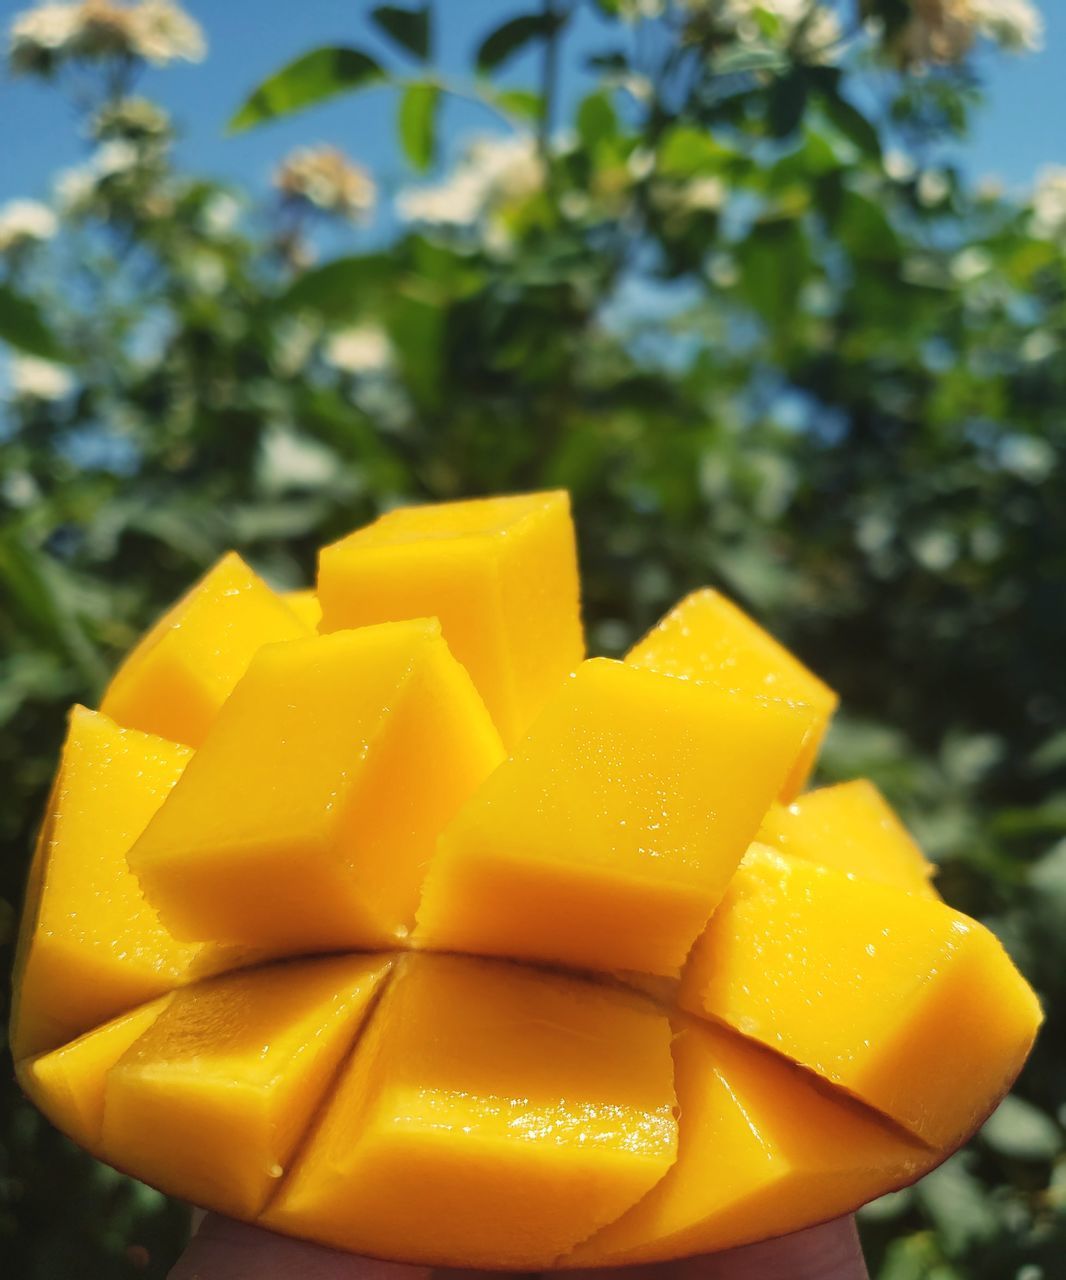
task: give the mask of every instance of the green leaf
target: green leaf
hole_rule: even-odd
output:
[[[727,75],[746,74],[763,71],[768,72],[780,72],[789,66],[788,58],[781,50],[767,47],[759,48],[746,48],[741,46],[729,48],[713,62],[713,70],[716,75]]]
[[[576,122],[578,135],[585,146],[591,149],[604,138],[612,137],[617,133],[618,121],[610,96],[606,92],[598,91],[586,96],[578,108]]]
[[[405,154],[415,169],[423,171],[431,167],[436,155],[437,133],[436,129],[437,111],[440,95],[438,87],[428,83],[417,83],[408,86],[400,96],[398,114],[398,131]]]
[[[530,120],[539,120],[543,111],[543,100],[540,94],[529,90],[519,89],[508,89],[489,93],[486,97],[486,101],[497,106],[506,113]]]
[[[783,138],[794,132],[802,120],[808,97],[808,81],[804,69],[797,68],[776,80],[770,90],[767,118],[768,125],[771,135],[776,138]]]
[[[417,59],[424,62],[429,59],[431,48],[431,11],[428,3],[411,9],[395,5],[378,5],[369,13],[373,22],[396,43]]]
[[[36,302],[19,294],[6,285],[0,284],[0,340],[29,354],[53,361],[63,361],[67,359],[57,339],[44,320]]]
[[[343,93],[365,88],[385,79],[385,72],[375,59],[361,49],[341,46],[323,46],[298,57],[259,85],[246,100],[229,122],[229,133],[240,132],[307,108]]]
[[[315,312],[328,321],[350,319],[365,308],[369,299],[380,294],[385,283],[393,278],[396,270],[393,260],[385,255],[363,255],[335,259],[301,275],[277,301],[281,311],[309,310]]]
[[[547,38],[559,29],[565,19],[560,15],[536,13],[520,15],[504,23],[489,34],[479,47],[476,58],[478,72],[487,73],[496,70],[531,42],[539,38]]]
[[[826,115],[835,128],[863,154],[871,158],[879,158],[881,154],[881,142],[876,128],[862,112],[836,92],[826,92],[821,96]]]
[[[1008,1095],[981,1129],[981,1138],[999,1154],[1022,1160],[1051,1160],[1059,1153],[1063,1144],[1062,1133],[1054,1121],[1037,1107],[1014,1095]]]
[[[720,172],[725,161],[732,157],[732,153],[715,140],[707,131],[687,125],[675,125],[664,134],[659,149],[657,167],[662,176],[683,179],[703,174],[712,174]]]

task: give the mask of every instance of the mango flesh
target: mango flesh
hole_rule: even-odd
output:
[[[303,961],[278,968],[227,975],[175,993],[163,1011],[107,1072],[101,1148],[108,1159],[173,1195],[247,1219],[260,1211],[275,1188],[339,1064],[352,1045],[390,963],[377,954]]]
[[[726,1249],[791,1231],[845,1212],[856,1203],[913,1180],[940,1159],[927,1146],[908,1139],[848,1099],[822,1091],[808,1075],[790,1063],[717,1027],[678,1020],[673,1049],[680,1120],[680,1143],[677,1161],[655,1188],[628,1213],[574,1250],[565,1260],[566,1266],[622,1266]]]
[[[16,1069],[21,1087],[37,1104],[57,1128],[84,1148],[99,1153],[103,1127],[107,1074],[127,1051],[150,1028],[171,997],[166,995],[150,1003],[136,1007],[60,1048],[19,1062]]]
[[[973,1131],[1007,1079],[1021,1069],[1041,1020],[1039,1004],[995,937],[984,926],[942,904],[848,876],[756,845],[749,853],[688,960],[679,1001],[688,1010],[712,1018],[781,1053],[875,1109],[933,1147],[951,1147]]]
[[[322,615],[321,607],[316,594],[314,590],[307,589],[293,591],[282,594],[281,598],[287,607],[296,615],[308,632],[314,632],[318,629]]]
[[[445,1261],[462,1255],[471,1266],[540,1267],[634,1203],[664,1175],[675,1158],[677,1140],[668,1018],[636,997],[569,978],[466,957],[410,956],[403,961],[367,1037],[363,1039],[294,1172],[263,1219],[269,1225],[375,1255],[390,1254],[401,1239],[411,1261]]]
[[[301,638],[311,629],[232,551],[226,555],[148,631],[122,663],[104,694],[100,709],[118,723],[194,747],[199,746],[218,711],[262,644]]]
[[[76,711],[34,861],[18,955],[13,1041],[20,1084],[54,1123],[103,1160],[204,1206],[357,1252],[455,1267],[566,1268],[648,1261],[728,1247],[839,1215],[944,1160],[1011,1086],[1041,1017],[1036,999],[988,931],[938,902],[919,852],[868,783],[823,789],[793,801],[836,697],[728,601],[698,592],[623,663],[580,661],[573,537],[565,495],[533,495],[395,514],[350,541],[333,604],[402,619],[313,636],[314,599],[264,598],[299,628],[272,642],[241,604],[264,599],[257,586],[193,591],[122,669],[145,716],[173,717],[184,697],[202,711],[197,751]],[[509,737],[509,762],[483,697]]]
[[[684,679],[711,683],[725,688],[800,702],[812,708],[812,722],[806,740],[781,785],[780,797],[786,804],[800,792],[813,769],[823,739],[838,702],[837,695],[734,603],[717,591],[707,587],[684,598],[625,656],[628,663]]]
[[[628,969],[676,976],[693,942],[724,891],[767,806],[803,744],[811,719],[805,708],[666,677],[604,658],[585,662],[548,705],[513,756],[490,776],[443,834],[419,907],[417,938],[422,946],[557,962],[590,969]]]
[[[500,760],[503,748],[466,671],[452,658],[435,622],[418,619],[269,646],[260,651],[222,709],[183,778],[128,855],[146,897],[176,936],[254,946],[278,953],[392,946],[412,926],[421,880],[440,830]]]
[[[109,1018],[178,985],[188,974],[199,949],[174,941],[145,901],[126,861],[127,852],[180,777],[193,753],[187,748],[115,724],[104,715],[77,706],[71,711],[68,732],[34,857],[17,949],[15,997],[11,1041],[16,1060],[60,1045]]]
[[[765,815],[757,840],[794,857],[799,857],[925,898],[939,898],[931,882],[936,868],[924,856],[877,788],[869,780],[860,779],[811,791],[786,806],[774,803]]]
[[[576,551],[567,493],[549,492],[398,509],[320,551],[317,589],[322,611],[321,632],[417,617],[437,616],[452,652],[469,671],[508,747],[518,741],[552,691],[584,657]]]

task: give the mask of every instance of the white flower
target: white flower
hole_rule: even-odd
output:
[[[57,401],[68,395],[74,387],[74,380],[69,371],[62,366],[49,361],[30,356],[16,355],[10,359],[10,383],[16,397],[44,401]]]
[[[337,148],[325,145],[295,149],[280,165],[274,176],[274,185],[287,199],[306,202],[327,213],[338,215],[353,221],[360,221],[368,217],[376,202],[376,187],[369,174]]]
[[[237,224],[241,211],[240,201],[227,191],[218,191],[209,196],[200,210],[200,224],[210,236],[222,237],[232,231]]]
[[[75,37],[81,22],[78,6],[71,4],[44,4],[15,16],[9,28],[9,62],[14,71],[30,71],[49,67],[57,56]]]
[[[947,196],[951,188],[947,177],[942,171],[931,169],[922,172],[918,178],[916,193],[920,202],[925,206],[930,207],[941,203]]]
[[[715,176],[705,176],[691,180],[685,184],[680,193],[679,205],[683,209],[696,212],[714,212],[720,209],[725,202],[727,195],[725,184]]]
[[[92,169],[98,177],[104,178],[128,171],[136,167],[139,157],[138,148],[126,139],[112,139],[101,144],[92,157]]]
[[[382,328],[373,324],[364,324],[339,330],[330,335],[325,344],[324,353],[326,360],[339,370],[354,374],[367,374],[381,372],[390,366],[392,358],[392,346],[388,336]]]
[[[954,255],[950,264],[950,271],[954,279],[964,284],[976,279],[985,274],[992,265],[992,259],[986,251],[976,246],[968,246]]]
[[[96,188],[97,176],[90,165],[62,169],[54,181],[55,199],[64,213],[73,213],[79,211],[91,200]]]
[[[1028,0],[969,0],[970,13],[977,32],[1007,50],[1013,52],[1039,51],[1043,46],[1044,24],[1040,11]]]
[[[887,148],[884,154],[883,163],[886,175],[894,181],[899,182],[909,181],[914,176],[916,169],[914,159],[905,152],[895,148]]]
[[[1039,12],[1030,0],[914,0],[913,15],[903,31],[900,48],[904,61],[912,65],[931,63],[950,64],[959,62],[967,55],[978,38],[982,37],[1013,53],[1039,49],[1043,42],[1043,22]]]
[[[401,191],[396,198],[397,215],[404,221],[462,226],[474,224],[484,212],[501,203],[520,200],[536,193],[543,186],[544,169],[535,138],[523,133],[507,137],[487,137],[476,139],[451,174],[440,183]]]
[[[1038,174],[1032,197],[1032,210],[1031,223],[1034,234],[1046,239],[1055,239],[1066,236],[1066,166],[1050,165],[1042,168]]]
[[[156,65],[164,65],[174,60],[201,61],[206,54],[206,43],[202,29],[197,22],[178,5],[168,0],[145,0],[131,11],[136,53]]]
[[[763,14],[776,20],[778,40],[788,43],[798,36],[799,52],[815,59],[841,38],[841,27],[839,18],[832,8],[815,0],[710,0],[686,0],[685,7],[695,15],[706,11],[719,24],[734,31],[742,41],[751,42],[763,37],[758,17]]]
[[[486,193],[484,184],[477,174],[459,169],[449,178],[436,185],[405,189],[396,196],[395,206],[397,214],[404,222],[421,222],[442,225],[469,225],[475,222],[481,214]]]
[[[260,449],[259,467],[263,484],[270,491],[279,492],[295,488],[319,488],[328,483],[337,474],[337,458],[331,450],[317,441],[295,433],[285,428],[277,427],[265,433]]]
[[[48,206],[33,200],[17,199],[0,206],[0,254],[31,242],[40,242],[53,238],[59,228],[56,216]]]
[[[16,16],[9,30],[9,62],[15,71],[47,73],[66,59],[140,58],[160,66],[179,59],[194,61],[201,59],[206,49],[201,27],[173,0],[145,0],[133,5],[118,4],[113,0],[82,0],[78,3],[47,3]]]

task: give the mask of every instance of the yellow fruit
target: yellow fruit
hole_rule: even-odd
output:
[[[926,898],[939,898],[931,882],[935,871],[875,786],[867,780],[857,780],[811,791],[788,805],[773,804],[764,818],[757,840],[789,855],[805,859]]]
[[[684,1008],[711,1017],[781,1053],[885,1115],[933,1147],[951,1147],[973,1131],[1023,1064],[1041,1020],[1037,1000],[993,935],[983,926],[949,907],[753,846],[689,959],[679,997]]]
[[[641,1198],[672,1166],[677,1141],[668,1018],[635,996],[566,977],[465,957],[411,956],[405,959],[293,1174],[263,1219],[269,1225],[370,1254],[390,1255],[402,1239],[409,1261],[445,1263],[462,1256],[467,1265],[538,1269]]]
[[[418,938],[424,946],[559,962],[590,969],[631,969],[653,974],[675,974],[721,895],[803,741],[811,720],[805,708],[669,678],[604,659],[588,660],[558,692],[509,761],[493,773],[445,831],[418,909]]]
[[[278,598],[229,555],[134,649],[104,700],[117,717],[74,708],[31,872],[17,956],[11,1042],[22,1089],[62,1131],[114,1167],[204,1207],[343,1250],[423,1265],[527,1271],[648,1263],[732,1247],[838,1216],[927,1172],[979,1126],[1017,1076],[1042,1018],[1036,998],[989,930],[938,900],[926,861],[871,783],[850,782],[796,798],[837,700],[828,688],[717,592],[691,595],[623,661],[583,660],[573,537],[566,494],[538,494],[396,511],[321,553],[319,634],[310,592]]]
[[[300,638],[310,630],[283,601],[261,581],[235,553],[228,553],[148,631],[118,669],[104,696],[100,709],[120,724],[193,746],[199,746],[219,709],[262,644]]]
[[[17,949],[12,1051],[17,1060],[57,1046],[185,980],[198,948],[174,941],[145,901],[126,861],[127,852],[183,772],[193,752],[186,748],[137,731],[120,728],[102,714],[75,706],[35,852]]]
[[[388,960],[379,955],[317,959],[219,977],[175,993],[161,1013],[107,1072],[100,1150],[103,1157],[173,1195],[245,1218],[258,1214],[277,1185],[343,1057],[348,1053],[388,968]]]
[[[257,654],[178,785],[131,850],[130,861],[147,898],[177,937],[267,948],[274,953],[391,946],[412,926],[422,877],[440,830],[501,759],[499,738],[468,676],[451,655],[435,621],[415,620],[267,646]]]
[[[281,596],[282,600],[304,625],[308,632],[315,632],[320,624],[322,615],[321,607],[316,594],[314,590],[298,590],[285,593]]]
[[[713,1025],[680,1022],[673,1046],[677,1095],[681,1118],[679,1158],[655,1189],[625,1215],[577,1248],[566,1260],[567,1266],[627,1265],[725,1249],[788,1232],[841,1213],[886,1189],[909,1183],[941,1159],[918,1141],[911,1141],[845,1097],[829,1095],[796,1066]]]
[[[707,587],[689,595],[670,611],[625,657],[628,663],[684,679],[706,682],[750,694],[759,694],[804,703],[812,709],[812,723],[803,747],[780,786],[780,797],[787,803],[801,790],[814,766],[821,743],[838,702],[837,695],[728,598]]]
[[[518,741],[550,693],[584,656],[576,554],[567,493],[553,492],[398,509],[321,551],[317,588],[322,610],[322,632],[414,617],[437,616],[454,656],[468,669],[508,746]]]

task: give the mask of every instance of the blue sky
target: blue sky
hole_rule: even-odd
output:
[[[313,141],[335,142],[368,166],[388,191],[409,178],[394,146],[394,97],[380,89],[332,103],[309,114],[237,138],[224,137],[224,122],[251,85],[295,54],[325,41],[358,42],[373,48],[363,18],[371,0],[185,0],[206,31],[211,49],[205,64],[148,72],[143,91],[167,104],[183,127],[182,156],[190,166],[263,189],[276,162],[292,146]],[[1044,52],[1023,57],[991,56],[983,60],[989,100],[961,159],[974,175],[996,174],[1012,186],[1026,186],[1042,163],[1066,163],[1066,0],[1044,0],[1042,7],[1048,32]],[[68,105],[57,92],[31,82],[0,79],[0,202],[15,196],[47,197],[55,170],[77,162],[82,154]],[[461,69],[485,32],[507,14],[536,7],[507,0],[443,0],[441,41],[444,66]],[[453,102],[446,111],[445,137],[452,139],[472,129],[494,127],[491,118],[474,106]],[[509,77],[516,83],[532,83],[537,66],[530,57],[515,62]],[[596,40],[596,19],[583,14],[578,38],[585,44]],[[4,28],[26,2],[0,0],[0,22]],[[581,93],[580,78],[572,75],[563,84],[565,96]]]

